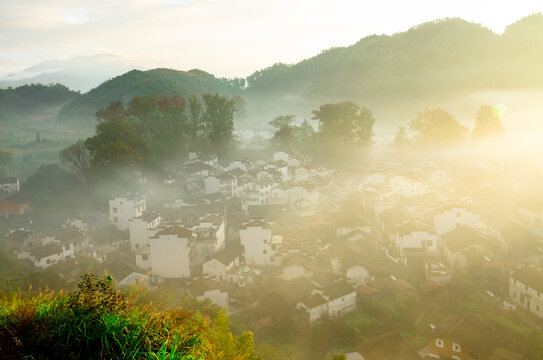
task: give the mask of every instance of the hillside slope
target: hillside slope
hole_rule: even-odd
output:
[[[93,119],[96,111],[107,106],[112,101],[121,100],[128,103],[134,96],[141,96],[153,94],[161,96],[169,96],[178,95],[186,98],[196,94],[201,95],[207,93],[219,93],[223,95],[230,95],[241,89],[234,81],[217,78],[210,74],[199,70],[181,71],[166,69],[154,69],[146,71],[133,70],[109,80],[62,108],[58,116],[59,121],[72,121]]]
[[[393,35],[373,35],[364,38],[352,46],[333,48],[293,65],[279,63],[254,73],[246,79],[221,79],[199,70],[181,71],[158,69],[147,71],[131,71],[104,83],[65,106],[58,115],[61,121],[93,118],[96,111],[117,100],[129,101],[135,95],[156,94],[162,96],[180,95],[186,97],[191,95],[217,92],[223,95],[241,94],[247,103],[247,112],[252,124],[265,123],[275,116],[286,113],[309,113],[314,107],[326,102],[350,100],[379,109],[429,106],[432,101],[439,104],[442,100],[490,90],[543,90],[543,15],[535,14],[522,19],[508,27],[501,36],[482,26],[456,18],[426,23]]]
[[[38,112],[61,106],[80,96],[78,92],[73,91],[63,85],[57,84],[51,85],[34,84],[30,85],[25,85],[15,88],[0,89],[0,118],[10,115],[27,115],[34,114]]]
[[[512,25],[500,36],[481,26],[459,19],[448,19],[427,23],[414,27],[408,31],[390,36],[370,36],[349,47],[330,49],[314,57],[293,65],[278,64],[253,74],[248,78],[249,92],[255,94],[283,94],[348,98],[357,100],[362,98],[427,96],[436,93],[450,93],[477,90],[543,87],[543,15],[537,14],[523,19]]]

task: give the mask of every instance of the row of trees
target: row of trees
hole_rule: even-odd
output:
[[[370,109],[366,107],[362,107],[350,101],[320,105],[319,109],[314,110],[312,120],[316,121],[318,125],[316,131],[307,119],[299,125],[295,125],[296,119],[294,115],[286,115],[277,117],[268,123],[276,129],[271,142],[275,148],[286,150],[293,148],[306,149],[316,145],[322,150],[323,146],[328,148],[343,149],[347,147],[369,145],[372,141],[375,120]]]
[[[189,151],[200,151],[224,154],[229,151],[234,142],[234,133],[233,115],[236,110],[234,100],[220,95],[205,94],[200,98],[196,96],[189,97],[188,103],[180,96],[160,97],[154,95],[135,97],[126,108],[121,101],[113,102],[106,108],[98,111],[95,115],[99,122],[96,128],[96,134],[84,141],[80,141],[62,150],[60,157],[61,161],[76,173],[84,174],[89,167],[100,168],[110,165],[128,165],[145,163],[152,164],[180,156]]]
[[[412,143],[427,145],[442,145],[446,146],[460,143],[466,139],[469,132],[468,128],[460,124],[454,116],[442,109],[438,108],[434,109],[430,109],[418,114],[417,118],[411,121],[408,126],[413,135],[409,136],[405,127],[401,126],[395,134],[394,143],[401,145]],[[482,105],[478,111],[475,121],[475,126],[471,133],[472,139],[478,140],[493,136],[502,134],[506,131],[502,125],[498,110],[494,107],[487,105]]]

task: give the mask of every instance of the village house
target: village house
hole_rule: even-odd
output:
[[[41,270],[60,262],[64,261],[65,257],[63,249],[61,245],[57,243],[47,243],[49,244],[40,247],[34,248],[30,250],[19,253],[17,257],[20,259],[29,259],[33,263],[35,267]]]
[[[357,305],[356,294],[356,289],[347,282],[342,279],[331,284],[324,288],[323,295],[327,300],[328,304],[328,316],[331,318],[336,318],[341,317],[355,310]]]
[[[153,275],[163,278],[188,278],[191,274],[191,253],[195,235],[193,231],[178,225],[171,225],[159,231],[150,239],[151,261]]]
[[[280,242],[280,239],[273,240],[271,223],[266,222],[259,220],[255,220],[246,223],[241,226],[239,232],[243,253],[245,263],[251,265],[269,265],[275,262],[274,256],[278,245],[273,242]]]
[[[129,221],[135,218],[141,217],[146,208],[146,204],[145,197],[142,195],[134,193],[128,193],[109,201],[109,214],[110,220],[119,230],[124,231],[129,230]]]
[[[203,274],[208,276],[213,279],[221,281],[229,281],[228,273],[236,266],[240,266],[240,259],[239,261],[241,250],[237,247],[228,247],[221,250],[212,255],[210,258],[203,263]]]
[[[0,178],[0,193],[3,192],[8,195],[11,195],[19,192],[20,190],[20,182],[18,177],[8,177],[4,178]]]
[[[115,282],[118,287],[122,287],[136,285],[138,285],[149,288],[151,284],[151,279],[150,275],[143,270],[139,268],[135,265],[128,262],[122,259],[116,259],[113,261],[111,261],[104,264],[104,268],[110,273]]]
[[[162,220],[161,216],[155,213],[151,212],[144,212],[141,216],[133,218],[129,220],[129,236],[130,246],[131,250],[136,250],[142,247],[149,246],[149,239],[156,231]]]
[[[423,195],[428,193],[431,191],[431,187],[427,184],[419,179],[411,175],[394,175],[390,180],[390,185],[392,192],[401,195],[405,197],[410,197]]]
[[[29,203],[28,201],[24,202],[21,202],[9,199],[6,199],[0,202],[0,215],[6,216],[17,215],[22,215],[27,211],[29,207]]]
[[[281,279],[288,281],[295,279],[301,276],[309,278],[313,275],[316,267],[314,260],[305,255],[299,254],[294,254],[284,258],[279,266],[280,274]]]
[[[193,298],[197,300],[202,301],[208,299],[214,304],[220,307],[225,308],[228,312],[228,303],[229,301],[228,292],[225,288],[220,282],[209,279],[203,278],[199,278],[192,281],[187,285],[186,289],[188,294]]]
[[[509,295],[512,300],[539,318],[543,318],[543,271],[532,267],[524,267],[510,274],[509,285]]]
[[[396,234],[395,245],[402,258],[406,258],[416,252],[424,255],[426,253],[437,253],[438,247],[438,238],[430,226],[414,221],[410,221],[396,227]]]
[[[386,334],[364,344],[359,346],[356,353],[360,355],[359,359],[364,360],[421,360],[423,359],[415,349],[397,333],[389,333],[391,334]]]
[[[449,205],[438,208],[434,212],[434,229],[437,234],[441,236],[461,226],[467,226],[475,230],[478,230],[480,218],[480,215],[476,213],[467,206],[457,205]]]
[[[65,230],[55,235],[55,240],[57,240],[63,248],[64,253],[65,257],[72,257],[77,256],[84,252],[88,250],[89,244],[89,236],[80,232],[76,230]]]
[[[211,214],[199,218],[190,228],[195,234],[196,239],[193,245],[192,260],[193,265],[198,266],[202,265],[205,260],[219,250],[224,249],[226,236],[226,215]]]
[[[430,338],[428,349],[431,357],[442,359],[467,360],[508,359],[522,360],[525,357],[518,353],[518,346],[508,339],[496,329],[472,313],[467,313],[454,316],[444,319],[441,323],[437,325]]]
[[[468,264],[468,255],[474,251],[484,252],[488,255],[493,254],[485,239],[481,233],[465,225],[462,225],[442,235],[441,239],[441,243],[444,256],[447,258],[449,264],[454,267],[466,267]]]

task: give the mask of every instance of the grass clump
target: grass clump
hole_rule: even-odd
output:
[[[221,359],[215,354],[224,352],[219,345],[213,343],[216,339],[234,336],[225,328],[220,335],[211,323],[182,310],[160,311],[148,306],[136,305],[133,299],[125,295],[114,287],[110,276],[99,279],[91,275],[84,275],[78,286],[79,290],[70,294],[56,293],[49,293],[27,298],[21,297],[0,300],[0,350],[3,359],[148,359],[162,360]],[[234,349],[232,358],[241,359],[252,359],[255,353],[244,353],[244,349]],[[252,345],[252,333],[249,338]]]

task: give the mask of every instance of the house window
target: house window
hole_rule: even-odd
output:
[[[457,352],[461,352],[461,348],[459,344],[453,342],[453,351]]]
[[[48,264],[52,263],[51,262],[51,259],[47,259],[46,262]]]
[[[443,348],[444,347],[444,343],[442,339],[436,339],[435,341],[435,345],[440,348]]]
[[[143,256],[142,254],[142,259],[143,261],[147,261],[148,259],[148,255],[144,254]]]
[[[117,208],[115,207],[113,207],[112,210],[113,213],[117,213]]]
[[[263,250],[263,254],[267,254],[267,250]]]
[[[426,241],[426,246],[431,247],[432,245],[432,241],[430,240],[428,241]]]
[[[118,218],[116,217],[114,217],[113,220],[113,222],[117,223],[118,222]]]
[[[458,218],[461,216],[461,212],[457,212],[456,215],[457,219]]]

